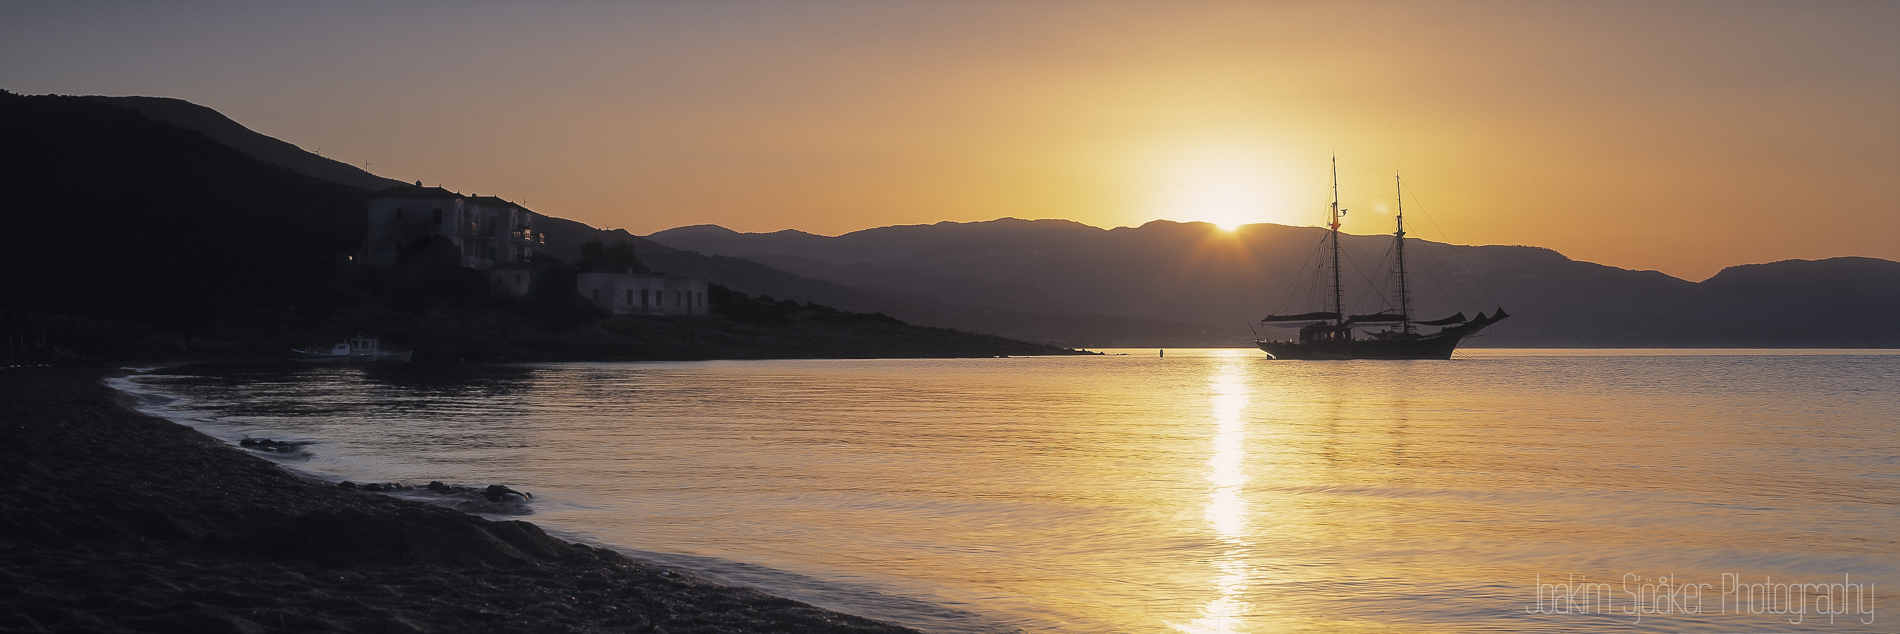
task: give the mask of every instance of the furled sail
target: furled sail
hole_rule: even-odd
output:
[[[1384,313],[1377,314],[1357,315],[1350,316],[1349,323],[1385,323],[1402,322],[1407,320],[1406,316],[1402,314]]]
[[[1270,315],[1261,321],[1264,322],[1300,321],[1329,320],[1335,320],[1341,318],[1338,312],[1310,312],[1301,314],[1289,315]]]
[[[1463,315],[1462,310],[1453,316],[1434,320],[1414,322],[1415,324],[1425,326],[1445,326],[1453,324],[1466,322],[1467,318]]]

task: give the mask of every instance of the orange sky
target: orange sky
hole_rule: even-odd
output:
[[[1330,153],[1352,162],[1341,171],[1347,187],[1386,194],[1394,168],[1407,175],[1409,210],[1430,213],[1412,235],[1455,242],[1544,245],[1583,260],[1701,279],[1730,264],[1859,254],[1900,260],[1900,4],[1865,2],[1317,3],[775,2],[568,3],[538,7],[449,4],[0,4],[0,87],[14,92],[175,96],[216,108],[255,129],[391,177],[523,200],[541,212],[641,233],[706,222],[750,232],[795,228],[829,235],[873,226],[1004,217],[1068,218],[1102,227],[1156,219],[1317,224],[1324,207]],[[1348,232],[1389,232],[1378,196],[1347,190]]]

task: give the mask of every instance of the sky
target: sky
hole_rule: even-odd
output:
[[[1730,265],[1854,255],[1900,260],[1900,2],[1601,1],[1591,2],[990,2],[978,1],[418,2],[0,2],[0,88],[22,94],[164,95],[207,105],[258,131],[392,178],[511,198],[544,213],[639,233],[710,223],[746,232],[794,229],[830,235],[877,226],[1002,218],[1064,218],[1107,228],[1155,220],[1316,225],[1325,220],[1332,156],[1338,157],[1348,233],[1391,232],[1395,173],[1403,176],[1410,235],[1462,244],[1517,244],[1549,247],[1577,259],[1701,280]]]

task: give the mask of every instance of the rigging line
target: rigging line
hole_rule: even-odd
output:
[[[1366,305],[1365,296],[1376,293],[1380,310],[1374,312],[1383,312],[1394,307],[1383,292],[1390,287],[1389,283],[1374,284],[1368,275],[1361,270],[1361,276],[1367,283],[1355,300],[1355,305]],[[1379,258],[1377,263],[1383,277],[1383,282],[1392,282],[1394,274],[1388,262],[1392,261],[1395,251],[1393,243],[1386,243],[1385,249]],[[1358,266],[1356,261],[1352,262],[1357,270]]]
[[[1286,276],[1270,279],[1279,283],[1266,287],[1277,292],[1262,296],[1261,300],[1266,300],[1266,307],[1268,315],[1284,312],[1284,308],[1299,291],[1303,283],[1304,278],[1303,271],[1296,270],[1294,276]],[[1309,253],[1309,257],[1301,259],[1300,269],[1304,269],[1304,262],[1311,258]]]
[[[1302,271],[1308,263],[1313,265],[1315,273],[1311,275],[1302,274],[1301,299],[1308,300],[1318,300],[1323,307],[1323,294],[1324,260],[1323,251],[1326,247],[1329,236],[1322,232],[1319,239],[1314,244],[1307,258],[1302,264]],[[1300,308],[1311,304],[1303,302],[1299,308],[1289,304],[1287,313],[1303,312]]]
[[[1382,283],[1378,284],[1378,289],[1381,293],[1379,297],[1381,312],[1394,308],[1383,293],[1384,289],[1388,289],[1393,285],[1395,274],[1392,267],[1387,264],[1394,252],[1393,244],[1388,243],[1385,251],[1379,259],[1378,265],[1383,277]],[[1366,293],[1374,290],[1370,284],[1367,289],[1362,293],[1361,298]]]
[[[1362,280],[1366,283],[1366,287],[1362,291],[1360,298],[1355,300],[1355,305],[1362,303],[1365,292],[1369,291],[1373,285],[1372,280],[1349,254],[1345,254],[1346,261],[1352,265],[1354,269],[1360,276]],[[1349,311],[1343,306],[1338,307],[1341,314],[1342,321]]]
[[[1365,190],[1363,190],[1347,186],[1341,185],[1339,189],[1345,189],[1370,195],[1376,196],[1390,200],[1397,200],[1397,198]]]
[[[1384,172],[1378,169],[1344,160],[1342,159],[1338,159],[1339,163],[1343,163],[1364,169],[1386,176],[1397,176],[1394,174]]]
[[[1418,247],[1420,252],[1429,258],[1420,261],[1425,264],[1424,269],[1433,278],[1435,283],[1439,283],[1433,267],[1443,265],[1442,255],[1437,253],[1430,247],[1430,243],[1420,240]],[[1456,296],[1444,289],[1440,282],[1440,288],[1447,298],[1456,304],[1457,297],[1461,297],[1476,310],[1481,310],[1482,304],[1469,294],[1463,286],[1454,282],[1452,288],[1458,291]],[[1447,271],[1447,278],[1455,278],[1451,271]]]
[[[1436,275],[1431,266],[1422,266],[1419,268],[1424,271],[1438,289],[1442,296],[1452,303],[1455,311],[1462,312],[1462,306],[1458,305],[1457,299],[1450,291],[1446,289],[1443,283]],[[1471,299],[1468,295],[1461,292],[1460,295],[1464,295],[1467,302]],[[1469,302],[1476,307],[1476,302]]]
[[[1468,263],[1458,249],[1452,248],[1453,252],[1471,275],[1494,306],[1499,305],[1495,297],[1484,283],[1482,277],[1477,275],[1475,270]],[[1425,214],[1429,222],[1433,224],[1434,228],[1447,242],[1449,247],[1449,237],[1436,223],[1434,217],[1419,204],[1418,209]],[[1401,181],[1400,185],[1407,192],[1413,193],[1416,201],[1418,195]]]
[[[1416,206],[1427,218],[1434,228],[1447,242],[1443,243],[1446,248],[1451,250],[1453,254],[1465,268],[1473,280],[1477,282],[1481,290],[1493,306],[1497,306],[1498,302],[1493,294],[1488,290],[1488,286],[1484,284],[1482,276],[1478,275],[1475,270],[1462,255],[1462,250],[1449,243],[1449,237],[1435,221],[1435,217],[1430,214],[1428,210],[1423,210],[1422,199]],[[1414,199],[1418,200],[1416,193],[1403,183],[1400,184],[1406,191],[1414,194]],[[1477,303],[1474,298],[1470,298],[1464,291],[1462,285],[1458,285],[1462,294],[1466,294],[1468,299],[1473,299],[1473,304]]]
[[[1459,295],[1463,297],[1470,305],[1474,306],[1474,310],[1482,310],[1482,304],[1475,299],[1464,285],[1455,283],[1455,278],[1449,270],[1447,270],[1447,277],[1454,280],[1453,288],[1457,290]],[[1433,254],[1432,264],[1442,265],[1443,259],[1441,254],[1437,254],[1432,248],[1425,248],[1424,252]],[[1474,279],[1478,279],[1476,273],[1470,271],[1467,264],[1467,271]],[[1448,245],[1440,245],[1445,249],[1456,249]]]
[[[1273,306],[1273,313],[1287,313],[1298,312],[1293,310],[1287,310],[1293,303],[1294,297],[1304,295],[1307,288],[1318,278],[1307,276],[1302,273],[1295,282],[1284,287],[1277,301]],[[1322,235],[1319,240],[1314,243],[1307,256],[1302,259],[1299,269],[1303,272],[1307,264],[1318,261],[1318,253],[1325,243],[1326,236]]]

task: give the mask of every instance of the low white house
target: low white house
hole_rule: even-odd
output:
[[[613,315],[703,315],[708,313],[707,294],[708,283],[706,279],[657,274],[607,273],[582,273],[577,276],[577,289],[580,294]]]
[[[528,266],[503,264],[489,270],[489,290],[492,296],[517,299],[526,297],[531,293],[537,272]]]

